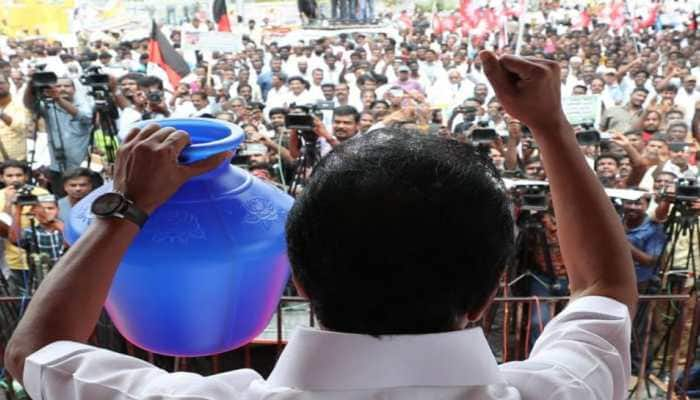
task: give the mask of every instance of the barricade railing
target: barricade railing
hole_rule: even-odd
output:
[[[668,399],[683,397],[691,383],[691,372],[695,359],[700,312],[695,294],[640,295],[639,309],[633,321],[633,338],[632,345],[633,379],[630,385],[630,398],[639,399],[664,397]],[[314,326],[318,323],[306,299],[299,297],[283,297],[267,329],[251,343],[234,352],[194,358],[167,357],[145,351],[128,342],[118,333],[104,313],[90,342],[95,345],[141,358],[169,371],[188,371],[206,374],[216,373],[243,367],[248,368],[255,367],[256,361],[253,352],[259,348],[274,349],[259,356],[269,358],[263,369],[269,370],[284,347],[294,328],[300,326]],[[497,358],[500,362],[526,359],[530,352],[534,333],[540,324],[554,317],[568,302],[569,297],[497,297],[486,312],[480,323]],[[6,342],[16,323],[16,316],[25,308],[28,298],[0,297],[0,367]],[[550,314],[532,317],[534,309],[546,310]]]

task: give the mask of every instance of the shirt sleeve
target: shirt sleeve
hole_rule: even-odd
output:
[[[243,398],[244,393],[253,382],[263,379],[255,371],[247,369],[228,372],[207,377],[192,373],[184,372],[169,373],[137,358],[74,342],[60,341],[48,345],[27,358],[23,374],[25,389],[33,400],[63,400],[128,399],[132,400],[143,399],[180,400],[187,399],[208,400],[221,399],[234,400]]]
[[[575,300],[547,325],[535,344],[529,358],[525,361],[502,364],[501,369],[508,382],[519,389],[523,400],[534,399],[549,399],[576,400],[580,399],[621,400],[626,398],[629,378],[631,372],[630,355],[631,322],[628,307],[610,298],[595,296],[587,296]]]
[[[84,101],[76,105],[78,112],[72,121],[78,122],[84,126],[92,126],[92,116],[93,108],[91,103],[87,101]]]

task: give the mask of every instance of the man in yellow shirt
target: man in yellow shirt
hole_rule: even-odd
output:
[[[12,98],[9,81],[7,76],[0,74],[0,161],[6,161],[10,159],[19,160],[26,160],[27,145],[26,143],[28,124],[28,112],[23,103]]]
[[[3,163],[0,167],[0,180],[7,186],[0,191],[0,209],[3,215],[1,224],[12,225],[6,221],[11,221],[12,215],[16,215],[14,207],[19,207],[16,203],[18,193],[18,189],[26,185],[29,179],[28,171],[26,165],[20,161],[10,160]],[[10,268],[9,287],[11,295],[29,295],[30,273],[25,251],[11,243],[5,235],[3,240],[5,263]],[[30,212],[31,206],[24,206],[22,212],[21,228],[29,228],[31,223],[27,215]],[[31,194],[37,196],[48,194],[46,190],[36,187],[31,187]]]

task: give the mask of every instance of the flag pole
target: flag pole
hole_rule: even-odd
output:
[[[522,9],[519,18],[518,23],[519,23],[517,36],[516,43],[515,56],[519,56],[521,52],[523,38],[524,34],[525,26],[525,18],[527,14],[529,7],[529,0],[524,0]]]

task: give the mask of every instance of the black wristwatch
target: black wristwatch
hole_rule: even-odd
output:
[[[133,202],[127,199],[123,194],[116,192],[110,192],[101,195],[95,199],[91,207],[91,212],[95,215],[102,218],[118,218],[128,220],[142,228],[148,219],[149,215],[136,207]]]

